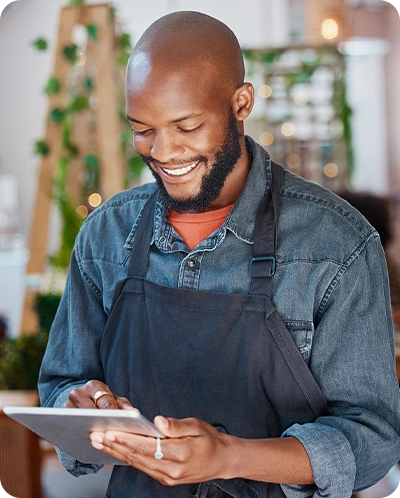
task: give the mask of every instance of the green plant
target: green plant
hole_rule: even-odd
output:
[[[41,364],[48,340],[49,332],[61,299],[61,295],[55,293],[39,294],[35,302],[35,310],[38,315],[39,323],[39,331],[35,334],[28,334],[22,335],[16,338],[7,338],[1,342],[0,369],[0,389],[13,390],[32,390],[37,388],[37,383]]]
[[[36,389],[40,367],[47,343],[48,337],[48,331],[42,330],[38,334],[28,335],[22,335],[16,338],[12,338],[6,339],[4,343],[3,354],[0,361],[0,389],[14,390],[29,390]]]
[[[55,103],[49,112],[49,118],[54,128],[59,127],[60,147],[42,140],[37,140],[34,147],[35,154],[43,157],[57,149],[61,151],[57,160],[57,171],[51,194],[59,210],[61,218],[61,241],[59,251],[50,258],[50,264],[58,268],[68,268],[73,244],[84,218],[95,208],[89,202],[90,195],[94,193],[102,194],[101,183],[101,159],[95,138],[99,117],[93,92],[101,83],[96,77],[97,71],[92,68],[92,64],[85,63],[86,55],[93,54],[92,48],[101,39],[98,26],[89,22],[86,26],[87,36],[87,47],[79,47],[72,42],[61,47],[61,54],[70,64],[69,76],[61,80],[53,74],[47,81],[43,91]],[[124,90],[125,68],[132,49],[131,35],[123,32],[117,27],[115,35],[116,59],[116,81],[118,88],[116,112],[121,116],[121,126],[120,143],[125,169],[124,187],[128,188],[136,184],[145,165],[133,148],[131,128],[124,114],[125,103]],[[89,138],[87,148],[80,143],[74,130],[74,123],[85,120]],[[80,169],[79,182],[74,183],[75,192],[71,192],[68,182],[72,168]],[[49,46],[44,38],[38,38],[30,43],[40,52]],[[69,4],[79,9],[85,4],[85,0],[69,0]]]
[[[35,310],[38,316],[40,330],[49,331],[57,311],[61,298],[61,294],[50,292],[45,294],[40,294],[36,297],[35,304]]]
[[[265,87],[269,87],[270,95],[261,97],[269,100],[264,116],[258,120],[257,126],[261,126],[269,132],[264,145],[268,146],[272,157],[283,164],[290,158],[298,158],[297,168],[307,154],[313,154],[314,171],[304,169],[303,173],[310,179],[324,182],[327,186],[337,188],[347,184],[353,172],[354,162],[352,140],[351,119],[352,111],[347,100],[345,59],[334,45],[324,45],[317,47],[294,46],[261,50],[242,49],[248,74],[262,79]],[[296,119],[303,131],[297,135],[283,133],[282,128],[285,123],[290,123]],[[325,165],[332,164],[337,167],[336,175],[332,176],[316,173],[317,165],[321,170]],[[317,174],[314,179],[308,175]]]

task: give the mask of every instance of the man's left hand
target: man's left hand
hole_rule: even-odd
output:
[[[161,442],[162,459],[156,459],[154,455],[157,448],[157,442],[155,438],[117,431],[95,432],[91,434],[91,440],[94,447],[125,462],[135,468],[144,472],[163,484],[169,486],[201,482],[218,478],[230,478],[235,476],[228,474],[227,466],[230,443],[234,437],[219,432],[214,427],[207,423],[194,418],[178,419],[157,416],[154,421],[155,425],[166,437]]]

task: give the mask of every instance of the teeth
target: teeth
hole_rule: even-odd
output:
[[[170,170],[172,169],[161,168],[168,174],[174,176],[179,176],[183,175],[187,173],[196,167],[197,163],[194,163],[190,165],[183,168]]]

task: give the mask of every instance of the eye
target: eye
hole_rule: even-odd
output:
[[[150,130],[139,131],[134,129],[132,129],[132,134],[135,136],[142,136],[149,132]]]
[[[200,129],[203,125],[203,123],[198,126],[194,128],[190,129],[185,129],[179,128],[182,133],[191,133],[195,132]]]

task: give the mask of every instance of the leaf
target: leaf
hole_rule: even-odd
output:
[[[33,40],[31,44],[38,50],[40,51],[44,51],[48,48],[48,44],[47,40],[41,37],[37,38],[38,39]]]
[[[61,89],[61,84],[58,78],[54,77],[51,77],[48,81],[44,89],[44,92],[48,95],[55,95],[59,93]]]
[[[99,166],[99,160],[98,156],[92,154],[88,154],[90,155],[85,156],[84,161],[85,168],[86,168],[89,170],[93,170],[98,168]]]
[[[97,40],[97,26],[93,24],[89,24],[91,25],[87,25],[87,29],[88,37],[93,40]]]
[[[126,33],[122,33],[118,38],[118,44],[122,50],[131,51],[132,49],[131,37],[130,34]]]
[[[37,155],[45,156],[49,154],[50,150],[50,148],[46,141],[42,140],[39,140],[35,142],[34,153]]]
[[[126,181],[128,186],[132,181],[133,181],[139,178],[142,172],[145,167],[145,163],[142,160],[140,156],[136,154],[137,155],[133,155],[128,158],[128,171]]]
[[[64,110],[60,108],[55,108],[51,110],[50,115],[52,121],[56,123],[59,123],[63,121],[65,117],[65,110]]]
[[[93,89],[93,78],[89,77],[85,80],[85,85],[86,89],[90,91],[91,90]]]
[[[79,154],[79,148],[74,144],[70,142],[66,144],[66,147],[65,147],[71,157],[77,157]]]
[[[77,6],[82,5],[85,3],[85,0],[70,0],[69,3],[71,5]]]
[[[120,51],[117,56],[117,64],[124,67],[127,65],[130,55],[131,54],[125,51]]]
[[[77,49],[78,49],[77,45],[73,44],[69,45],[68,45],[63,48],[63,54],[67,60],[68,60],[72,63],[74,63],[76,62],[78,57],[77,54]]]
[[[84,173],[83,177],[84,189],[86,193],[91,190],[91,191],[95,190],[99,190],[100,186],[100,170],[99,168],[100,164],[99,157],[93,154],[88,154],[90,155],[85,156],[83,160],[84,166]]]
[[[83,110],[89,108],[89,98],[85,95],[77,95],[72,98],[68,106],[68,110],[73,113],[74,112],[78,112]]]

